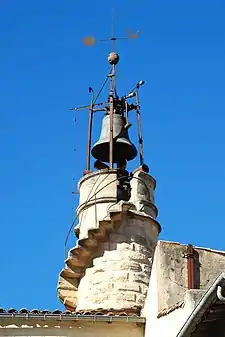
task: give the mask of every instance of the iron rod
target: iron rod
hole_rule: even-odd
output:
[[[115,10],[116,9],[112,8],[112,19],[111,34],[111,39],[110,39],[112,42],[112,51],[114,51],[115,47],[115,39],[116,41],[115,34]]]
[[[92,130],[93,112],[94,103],[93,105],[94,99],[94,94],[92,90],[91,104],[90,102],[89,111],[89,117],[88,134],[88,140],[87,151],[86,166],[86,170],[89,171],[90,171],[90,158],[91,146]]]
[[[78,110],[90,108],[90,105],[87,105],[78,107],[70,108],[70,110],[74,110],[76,111]],[[108,102],[95,103],[96,102],[96,98],[98,97],[96,97],[94,102],[93,101],[93,106],[95,106],[108,105]]]
[[[128,104],[126,100],[125,102],[125,114],[126,124],[128,124]]]
[[[188,289],[195,289],[195,271],[194,254],[194,250],[192,245],[188,245],[187,250],[187,262],[188,280]]]
[[[113,79],[115,71],[115,65],[113,65],[112,69],[112,73],[110,77],[110,98],[109,96],[110,104],[110,133],[109,137],[110,135],[109,141],[110,139],[109,146],[109,166],[111,170],[113,167],[113,100],[114,96],[113,89]]]
[[[143,165],[143,140],[141,130],[141,126],[140,113],[139,96],[139,88],[137,85],[136,90],[136,113],[137,117],[138,131],[139,149],[140,163],[140,165]]]

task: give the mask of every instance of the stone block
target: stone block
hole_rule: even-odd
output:
[[[127,281],[128,279],[129,281],[129,271],[126,270],[122,271],[124,270],[120,271],[122,270],[118,271],[114,271],[113,273],[113,271],[109,273],[107,273],[107,277],[110,282],[122,282],[122,283]]]
[[[147,247],[147,239],[145,235],[136,234],[131,236],[131,241],[142,246]]]
[[[137,294],[136,297],[136,305],[139,306],[143,307],[145,302],[146,296],[146,294]]]
[[[146,250],[147,254],[140,253],[137,251],[130,250],[130,251],[124,253],[123,257],[126,259],[129,259],[136,262],[140,263],[144,263],[148,264],[150,261],[150,257],[147,251]],[[136,246],[135,247],[136,249]]]
[[[144,263],[140,264],[140,265],[144,273],[148,274],[149,275],[150,275],[152,266],[152,260],[151,258],[149,264],[142,264]]]
[[[132,223],[129,223],[129,225],[124,226],[120,228],[121,235],[122,234],[123,234],[127,237],[131,238],[133,236],[145,236],[145,230],[143,225],[142,227],[142,223],[139,224],[134,222],[133,226]]]
[[[127,241],[127,237],[125,235],[121,234],[113,234],[115,233],[109,235],[109,241],[111,242],[122,243]]]
[[[110,272],[117,271],[128,271],[132,270],[133,271],[137,271],[137,272],[142,270],[142,268],[140,264],[139,263],[127,260],[124,260],[120,261],[108,261],[104,266],[104,270],[107,272],[112,271]]]
[[[112,251],[105,251],[103,257],[106,261],[121,261],[121,254],[118,250],[114,250]]]
[[[140,211],[148,213],[150,207],[146,207],[145,205],[150,203],[154,204],[154,192],[155,182],[153,178],[148,174],[144,172],[139,171],[134,173],[134,177],[131,181],[131,196],[130,201],[135,205],[137,210]]]
[[[86,293],[90,293],[90,295],[97,296],[97,297],[102,295],[100,294],[107,294],[108,297],[114,288],[115,283],[110,282],[106,282],[102,281],[102,283],[94,284],[92,281],[86,289]]]
[[[130,291],[139,292],[137,293],[142,292],[142,289],[140,285],[134,282],[128,282],[121,285],[115,285],[116,289],[116,290],[124,292],[126,291]]]
[[[128,251],[132,248],[130,248],[130,244],[128,243],[118,243],[117,246],[118,251],[121,252]]]
[[[135,293],[132,291],[125,291],[123,292],[119,292],[115,293],[112,295],[113,297],[117,301],[122,301],[135,302],[136,300],[136,293]]]
[[[141,273],[131,273],[130,275],[130,279],[134,282],[140,283],[140,284],[142,283],[148,286],[149,284],[149,280],[150,276],[146,274],[144,274],[140,272]]]
[[[141,287],[141,293],[146,299],[148,291],[149,287],[149,283],[148,285],[146,284],[142,284],[140,285]]]

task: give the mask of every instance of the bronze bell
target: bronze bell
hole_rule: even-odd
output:
[[[135,158],[137,154],[136,148],[131,142],[128,135],[128,131],[125,126],[126,122],[124,117],[119,114],[113,114],[113,140],[114,138],[113,147],[113,163],[119,163],[125,160],[129,161]],[[99,140],[95,144],[92,149],[91,153],[92,153],[93,157],[104,162],[109,162],[109,136],[110,116],[106,115],[103,119],[102,124],[102,128]]]

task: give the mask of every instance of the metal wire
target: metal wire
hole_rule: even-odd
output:
[[[104,82],[103,83],[103,84],[98,93],[93,103],[93,105],[94,105],[99,97],[107,82],[109,78],[108,76],[107,76]],[[112,70],[111,68],[111,70],[110,73]]]
[[[68,241],[74,225],[77,220],[78,216],[77,214],[74,220],[73,220],[68,232],[66,238],[64,245],[64,259],[66,259],[66,250]],[[86,199],[85,206],[86,206],[90,199],[89,197],[96,183],[98,182],[100,175],[99,175],[95,183],[92,187],[89,193],[88,194],[87,201]],[[84,214],[83,212],[81,216],[81,222],[83,218],[83,214]]]

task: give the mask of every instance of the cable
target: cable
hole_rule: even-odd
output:
[[[74,112],[73,124],[74,126],[74,131],[73,144],[74,160],[74,166],[76,163],[76,116]],[[71,199],[72,203],[72,220],[73,222],[73,211],[76,209],[73,207],[74,205],[74,197],[73,199],[74,194],[73,191],[75,190],[74,183],[74,176],[72,179],[72,201]]]
[[[72,231],[74,225],[78,217],[78,216],[77,214],[74,220],[73,220],[68,232],[64,245],[64,259],[66,259],[66,250],[69,237]],[[90,198],[90,195],[94,187],[98,181],[100,177],[100,174],[89,192],[87,199],[85,203],[85,207],[89,201],[90,201],[93,196],[93,194]],[[83,217],[84,213],[82,213],[80,222],[82,222]],[[107,178],[109,174],[102,180],[102,182]],[[97,192],[96,193],[97,195]],[[85,208],[84,209],[85,211]]]
[[[93,103],[93,105],[94,105],[99,97],[107,82],[109,78],[109,76],[107,76],[104,82],[97,95]],[[111,70],[110,73],[112,70],[111,68]]]

